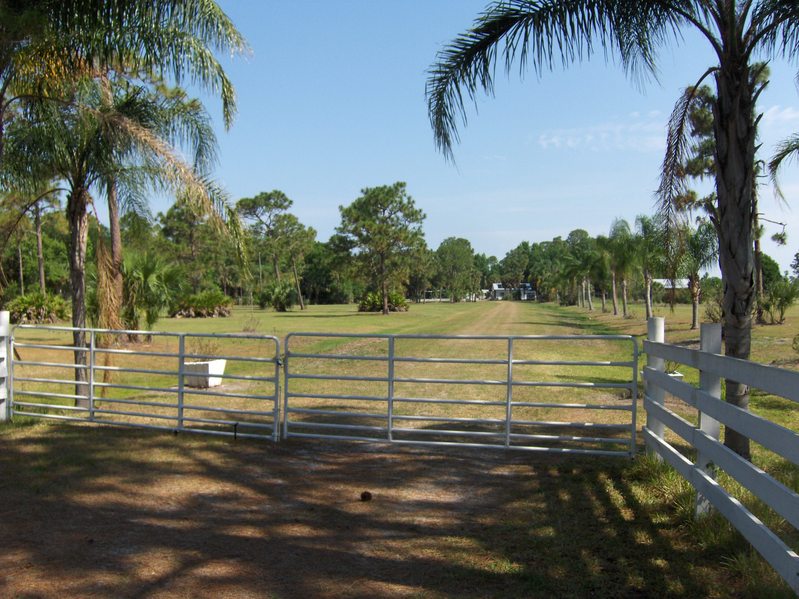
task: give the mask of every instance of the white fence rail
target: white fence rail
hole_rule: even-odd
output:
[[[286,339],[283,436],[380,441],[411,444],[489,447],[549,452],[633,456],[635,448],[638,352],[636,341],[631,336],[508,336],[373,335],[310,333],[291,333]],[[568,360],[559,357],[567,347]]]
[[[799,465],[799,434],[750,412],[727,403],[721,399],[721,378],[731,379],[799,404],[799,373],[789,371],[720,355],[721,347],[721,330],[719,325],[703,325],[701,349],[695,350],[663,343],[663,318],[650,319],[648,340],[643,344],[649,362],[644,371],[645,391],[644,404],[648,420],[643,432],[648,449],[660,456],[693,485],[697,492],[697,516],[713,507],[728,519],[732,524],[773,567],[795,592],[799,594],[799,555],[714,479],[719,467],[782,517],[794,528],[799,529],[799,495],[752,463],[740,457],[719,441],[721,424],[734,430],[795,465]],[[666,360],[679,363],[700,370],[700,386],[696,387],[675,379],[663,370]],[[666,393],[699,411],[698,424],[688,422],[665,404]],[[696,450],[696,460],[691,460],[667,440],[665,430],[670,430]]]
[[[279,439],[279,400],[279,341],[276,337],[244,334],[203,334],[85,329],[86,348],[76,350],[72,341],[73,328],[37,325],[18,325],[12,329],[8,351],[15,355],[10,359],[7,415],[86,422],[218,435]]]

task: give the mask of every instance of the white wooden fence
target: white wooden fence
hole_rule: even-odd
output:
[[[644,406],[648,417],[643,433],[648,449],[660,456],[693,485],[697,492],[696,515],[700,517],[713,507],[723,515],[775,569],[794,591],[799,594],[799,556],[738,500],[721,487],[715,479],[716,469],[722,469],[794,527],[799,530],[799,495],[750,462],[740,457],[719,441],[720,425],[731,428],[794,464],[799,464],[799,435],[793,431],[721,400],[721,378],[733,380],[794,402],[799,402],[799,373],[732,358],[721,355],[721,325],[702,325],[700,351],[664,343],[664,319],[655,317],[649,321],[648,340],[643,343],[649,361],[644,371],[645,391]],[[664,371],[666,359],[700,370],[700,383],[698,388],[675,379]],[[699,424],[692,424],[667,407],[664,402],[667,393],[698,410]],[[697,450],[694,462],[668,442],[665,436],[667,427]]]

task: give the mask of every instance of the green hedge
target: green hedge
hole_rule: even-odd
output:
[[[219,290],[211,290],[187,296],[178,300],[170,309],[170,316],[180,318],[221,317],[225,317],[230,315],[231,311],[232,300]]]
[[[12,323],[32,323],[36,324],[47,323],[53,323],[60,320],[65,320],[69,314],[68,304],[62,297],[37,291],[25,295],[19,296],[7,304],[6,308],[10,313],[10,319]]]
[[[382,295],[377,292],[366,292],[359,302],[358,311],[363,312],[382,312],[383,308],[383,304]],[[406,312],[409,308],[408,303],[404,296],[399,293],[393,292],[388,295],[389,312]]]

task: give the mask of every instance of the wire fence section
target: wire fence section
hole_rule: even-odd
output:
[[[635,449],[638,349],[635,339],[629,336],[603,335],[577,336],[475,336],[291,333],[285,340],[284,437],[315,437],[403,443],[492,447],[538,451],[632,456]]]
[[[245,334],[205,334],[107,330],[19,324],[12,332],[11,407],[14,416],[56,419],[232,436],[279,439],[279,341],[276,337]],[[75,344],[75,332],[81,333],[86,342]]]

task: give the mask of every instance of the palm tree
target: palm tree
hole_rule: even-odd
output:
[[[595,239],[594,253],[591,263],[591,271],[590,276],[597,284],[601,293],[601,307],[603,314],[607,311],[606,307],[607,291],[608,283],[612,277],[610,264],[611,258],[609,238],[603,235],[598,235]]]
[[[132,329],[139,329],[140,312],[144,313],[147,330],[151,330],[158,319],[162,310],[168,307],[180,290],[179,268],[165,261],[155,254],[147,252],[142,254],[133,254],[123,263],[124,293],[123,311],[126,327]]]
[[[559,63],[565,65],[590,58],[598,50],[615,58],[631,74],[656,73],[656,51],[672,40],[682,38],[682,28],[698,31],[708,43],[718,61],[702,74],[693,90],[711,75],[715,79],[716,99],[713,103],[716,188],[721,271],[725,282],[725,354],[748,360],[751,343],[751,315],[754,299],[753,219],[754,163],[756,128],[753,56],[782,55],[791,58],[799,55],[799,3],[792,0],[503,0],[492,3],[477,19],[473,27],[441,50],[431,70],[426,87],[429,114],[438,148],[451,159],[453,142],[458,141],[457,124],[466,120],[465,98],[474,99],[479,91],[493,92],[496,61],[501,61],[508,73],[518,58],[522,66],[531,65],[538,75]],[[684,98],[673,122],[659,192],[662,203],[667,207],[680,195],[686,114],[691,98]],[[748,387],[727,381],[727,402],[748,409]],[[749,457],[749,440],[728,428],[724,443],[739,454]]]
[[[229,126],[235,113],[235,94],[232,84],[211,50],[239,53],[247,51],[247,44],[228,17],[213,0],[27,0],[23,2],[3,2],[0,10],[0,159],[3,151],[4,126],[18,102],[32,98],[64,98],[64,84],[104,66],[119,68],[123,64],[129,72],[159,73],[179,81],[186,80],[220,94],[225,122]]]
[[[58,176],[65,181],[67,192],[67,216],[70,228],[70,281],[72,293],[72,318],[76,365],[85,365],[85,328],[86,318],[85,291],[85,271],[91,190],[96,186],[113,178],[119,181],[132,174],[137,178],[145,172],[151,181],[171,190],[185,187],[187,195],[208,212],[224,213],[227,208],[223,197],[177,156],[172,148],[159,137],[159,131],[150,117],[153,112],[152,97],[140,89],[108,98],[106,88],[96,78],[85,78],[74,86],[75,103],[63,104],[40,102],[30,105],[30,121],[15,120],[10,127],[4,160],[14,172],[23,172],[27,165]],[[76,367],[77,395],[82,395],[82,382],[86,380],[84,370]],[[132,169],[130,162],[121,164],[118,159],[123,154],[137,161]]]
[[[161,139],[190,151],[193,158],[193,168],[200,173],[207,172],[216,161],[216,138],[207,111],[199,100],[189,98],[184,90],[177,88],[170,88],[157,81],[147,85],[133,84],[124,76],[113,77],[106,73],[97,79],[105,91],[102,99],[105,109],[113,109],[113,96],[144,95],[147,101],[142,102],[138,118],[156,133]],[[120,166],[119,172],[110,173],[100,185],[105,192],[108,206],[110,239],[110,255],[105,265],[109,272],[104,274],[109,278],[108,295],[100,306],[121,306],[123,299],[123,284],[122,267],[123,263],[119,192],[123,191],[124,207],[140,214],[148,213],[146,183],[158,178],[160,174],[137,168],[130,162],[136,155],[136,144],[129,144],[113,148],[115,155],[114,159]],[[112,309],[101,315],[104,328],[121,328],[118,312]]]
[[[610,261],[613,310],[614,315],[618,315],[617,280],[622,286],[622,299],[623,317],[628,317],[628,304],[627,300],[628,278],[635,254],[632,232],[626,220],[622,219],[617,219],[612,222],[609,238]]]
[[[696,229],[683,228],[682,233],[684,241],[682,261],[689,280],[689,287],[692,299],[692,329],[697,329],[699,325],[698,320],[698,311],[701,291],[700,276],[700,271],[707,268],[716,260],[718,252],[718,244],[715,229],[710,222],[701,220]]]
[[[653,316],[652,301],[652,284],[654,272],[662,266],[665,258],[665,238],[661,224],[658,219],[644,215],[639,215],[636,219],[636,233],[634,238],[635,256],[637,262],[641,269],[645,288],[645,307],[647,320]]]

